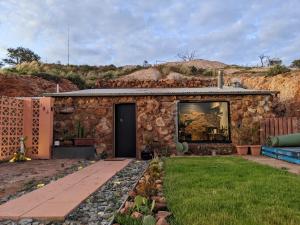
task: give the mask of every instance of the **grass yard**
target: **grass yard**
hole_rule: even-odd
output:
[[[194,158],[171,158],[166,160],[165,168],[166,172],[164,186],[169,208],[170,208],[174,215],[172,224],[181,225],[255,225],[300,225],[300,176],[291,174],[286,171],[269,167],[251,162],[238,157],[196,157]]]

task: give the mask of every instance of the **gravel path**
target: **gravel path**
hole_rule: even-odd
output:
[[[0,225],[75,225],[79,224],[98,225],[109,225],[112,219],[115,212],[120,208],[122,204],[127,198],[128,191],[132,190],[141,175],[142,175],[148,164],[146,161],[139,161],[133,160],[132,162],[114,176],[105,184],[101,187],[94,193],[90,196],[76,209],[68,216],[64,222],[41,222],[30,219],[23,219],[17,222],[9,221],[1,221]]]

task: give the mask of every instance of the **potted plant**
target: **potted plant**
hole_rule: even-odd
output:
[[[250,144],[250,137],[249,128],[244,126],[245,125],[240,125],[237,129],[236,127],[236,131],[238,135],[238,145],[236,145],[237,154],[240,155],[247,155]]]
[[[74,133],[69,132],[67,129],[64,129],[63,131],[63,135],[61,139],[61,140],[58,141],[60,142],[59,145],[64,146],[73,146],[73,141],[75,136]]]
[[[261,153],[261,145],[259,143],[260,139],[259,141],[259,125],[258,123],[254,123],[251,128],[251,133],[252,143],[250,147],[251,153],[251,155],[255,156],[259,156]]]
[[[77,121],[76,126],[76,137],[74,139],[74,145],[77,146],[89,146],[94,145],[94,138],[86,138],[85,136],[85,132],[84,128],[81,124],[80,121]]]

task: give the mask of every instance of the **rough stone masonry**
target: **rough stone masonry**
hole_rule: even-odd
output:
[[[167,147],[171,152],[175,152],[177,101],[228,101],[230,106],[230,113],[229,118],[231,130],[231,138],[232,144],[190,144],[191,153],[198,154],[211,154],[211,150],[215,149],[218,154],[230,154],[233,150],[232,146],[238,142],[238,135],[235,128],[240,124],[248,126],[266,117],[273,117],[277,97],[270,94],[252,95],[240,95],[210,95],[188,96],[136,96],[124,97],[120,96],[108,97],[55,97],[54,134],[54,139],[63,139],[71,133],[75,131],[76,121],[80,121],[85,129],[87,137],[95,138],[96,142],[97,152],[106,151],[110,156],[114,156],[114,105],[121,103],[136,103],[136,124],[137,129],[136,133],[137,141],[136,145],[137,151],[137,158],[140,158],[140,153],[144,148],[147,142],[147,137],[151,137],[158,142],[162,148]]]

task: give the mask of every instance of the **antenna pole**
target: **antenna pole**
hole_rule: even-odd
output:
[[[70,41],[69,40],[70,36],[70,32],[69,25],[68,26],[68,31],[67,46],[67,64],[69,67],[69,61],[70,57],[69,53],[71,52],[69,52],[70,46]]]

